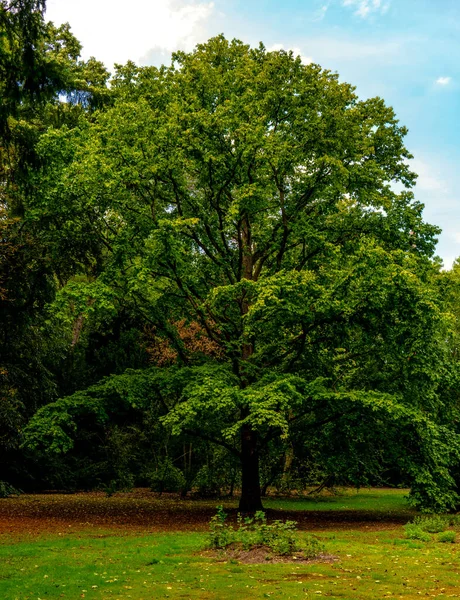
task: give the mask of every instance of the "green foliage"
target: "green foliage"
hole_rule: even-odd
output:
[[[108,75],[102,64],[92,59],[87,62],[79,61],[81,46],[67,24],[57,27],[45,21],[45,0],[3,0],[0,4],[0,170],[1,189],[0,194],[0,402],[0,470],[8,477],[12,477],[29,485],[39,480],[43,471],[30,456],[25,455],[20,449],[22,429],[32,415],[42,406],[57,399],[65,371],[64,364],[71,353],[64,333],[49,316],[48,305],[53,300],[56,289],[65,283],[66,278],[59,259],[44,239],[30,204],[36,169],[45,162],[36,155],[40,137],[50,127],[58,129],[75,127],[82,116],[101,106]],[[67,96],[68,102],[62,102],[62,95]]]
[[[404,526],[405,534],[408,539],[418,540],[426,542],[431,540],[431,534],[439,533],[438,541],[453,541],[455,538],[455,532],[446,531],[451,521],[449,517],[438,515],[433,515],[429,516],[418,516]],[[441,539],[441,537],[445,537],[446,539]],[[453,540],[451,539],[453,533]]]
[[[406,538],[413,540],[419,540],[425,542],[429,542],[431,539],[431,535],[423,530],[420,526],[411,523],[407,523],[404,527]]]
[[[281,452],[289,442],[325,476],[340,473],[358,486],[382,475],[380,465],[390,466],[410,485],[413,502],[429,511],[453,509],[459,500],[454,471],[460,460],[460,437],[452,423],[454,393],[445,394],[450,362],[446,338],[450,326],[435,284],[437,265],[431,261],[439,228],[426,224],[411,190],[415,180],[404,143],[405,130],[380,97],[359,101],[352,86],[315,64],[305,65],[291,53],[254,48],[219,35],[189,52],[177,52],[169,68],[119,66],[104,102],[104,71],[95,64],[76,64],[79,50],[68,29],[53,32],[52,59],[65,68],[65,75],[86,74],[69,88],[71,115],[41,132],[33,146],[41,162],[27,177],[30,191],[22,211],[37,232],[62,286],[53,305],[54,317],[80,352],[126,313],[136,316],[138,331],[146,324],[169,352],[168,367],[129,371],[61,399],[38,412],[25,430],[24,446],[43,453],[79,454],[82,428],[91,437],[119,423],[120,413],[154,411],[160,426],[183,439],[193,436],[221,447],[241,463],[243,496],[258,509],[258,459],[271,446]],[[198,486],[208,492],[222,487],[210,464],[194,471]],[[191,345],[184,338],[184,326],[194,322],[204,343]],[[309,478],[293,478],[286,470],[280,480],[285,485]],[[116,360],[105,362],[108,374],[122,370]],[[92,89],[98,91],[101,110],[94,112]],[[273,459],[270,466],[281,468],[281,460]]]
[[[443,516],[437,515],[430,516],[415,517],[412,522],[412,524],[419,527],[424,531],[430,533],[437,533],[445,531],[449,524],[449,519]]]
[[[452,514],[454,515],[449,515],[449,517],[447,517],[449,522],[449,525],[456,528],[460,526],[460,514]]]
[[[124,492],[129,491],[133,488],[134,480],[133,476],[130,474],[124,474],[123,478],[112,480],[107,484],[102,487],[108,497],[112,497],[116,492]]]
[[[124,429],[119,426],[113,426],[107,430],[106,445],[105,443],[107,453],[110,457],[105,473],[101,471],[100,476],[112,476],[108,483],[101,485],[109,496],[118,491],[130,491],[134,486],[135,480],[135,476],[133,472],[133,442],[132,437],[138,437],[138,431],[132,426]]]
[[[208,459],[206,463],[199,468],[195,475],[190,487],[202,497],[213,497],[220,496],[226,493],[232,493],[232,490],[239,481],[240,469],[237,458],[224,448],[215,447],[211,447],[207,449]]]
[[[213,468],[206,464],[200,468],[194,479],[192,485],[201,497],[205,497],[220,496],[223,484],[225,484],[226,474],[223,470]]]
[[[297,522],[288,520],[284,521],[277,520],[270,524],[267,524],[265,513],[261,511],[257,511],[253,518],[248,517],[244,518],[239,517],[239,527],[236,533],[236,540],[247,550],[259,546],[267,546],[274,554],[282,556],[291,554],[301,551],[301,547],[296,529]],[[309,541],[309,551],[314,550]]]
[[[268,525],[264,511],[257,511],[253,517],[243,517],[238,513],[238,528],[235,529],[226,523],[227,515],[224,511],[222,506],[218,506],[216,515],[211,520],[210,525],[209,544],[212,549],[224,549],[232,545],[239,546],[246,550],[264,547],[277,556],[292,556],[297,553],[304,558],[315,558],[325,549],[314,536],[308,535],[301,539],[297,531],[295,521],[283,521],[277,520]]]
[[[225,549],[230,544],[234,542],[234,530],[226,523],[227,515],[221,504],[217,509],[216,515],[211,518],[209,526],[209,534],[208,541],[210,548],[217,549]]]
[[[183,472],[178,467],[174,465],[170,458],[166,458],[158,464],[157,468],[150,476],[150,484],[152,491],[159,492],[160,494],[164,492],[178,492],[183,490],[187,484]]]
[[[58,454],[67,452],[73,448],[74,444],[73,434],[77,433],[77,428],[80,419],[90,420],[97,424],[106,422],[108,417],[103,405],[98,400],[93,398],[87,393],[78,392],[69,398],[60,400],[39,410],[27,426],[24,437],[24,446],[31,450]]]
[[[454,531],[442,531],[444,532],[440,532],[437,538],[438,542],[445,543],[455,543],[456,539],[456,532]]]
[[[19,496],[21,493],[21,491],[17,489],[6,481],[1,481],[0,479],[0,498],[7,498],[11,496]]]

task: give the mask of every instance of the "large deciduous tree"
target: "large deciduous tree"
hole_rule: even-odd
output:
[[[107,291],[134,304],[175,364],[151,367],[152,392],[163,407],[164,421],[176,433],[193,434],[222,445],[241,459],[242,474],[241,511],[260,509],[259,455],[274,436],[288,436],[293,425],[315,435],[322,430],[337,447],[342,435],[359,449],[360,439],[385,428],[395,445],[394,459],[412,480],[414,495],[433,508],[452,506],[457,499],[448,466],[458,447],[456,436],[439,421],[438,374],[443,362],[437,347],[445,322],[428,282],[438,229],[423,222],[422,208],[410,191],[416,177],[409,169],[403,139],[407,131],[379,97],[360,102],[352,86],[340,82],[337,75],[283,51],[271,52],[217,36],[189,53],[174,53],[171,67],[120,67],[112,82],[114,105],[77,131],[50,130],[41,143],[41,154],[51,166],[38,174],[41,186],[28,210],[42,222],[47,243],[75,257],[75,265],[84,263],[91,249],[94,296]],[[184,322],[193,328],[208,352],[184,341]],[[29,429],[29,445],[37,445],[38,427]]]

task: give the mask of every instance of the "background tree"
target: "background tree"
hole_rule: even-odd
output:
[[[21,484],[32,476],[20,450],[21,429],[37,408],[59,397],[59,384],[56,378],[66,351],[58,331],[50,326],[46,307],[53,299],[58,285],[66,280],[65,273],[42,239],[32,213],[26,213],[28,200],[33,192],[32,175],[41,162],[35,150],[40,136],[49,127],[74,127],[83,115],[88,114],[103,102],[108,74],[102,64],[92,59],[86,62],[79,60],[81,45],[71,33],[68,24],[58,28],[44,20],[45,2],[32,0],[0,2],[0,94],[2,98],[0,109],[0,396],[0,424],[2,431],[0,442],[0,460],[3,476]]]

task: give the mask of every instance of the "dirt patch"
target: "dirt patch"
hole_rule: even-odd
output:
[[[230,547],[224,550],[208,550],[200,552],[200,556],[214,558],[221,562],[235,561],[246,564],[277,563],[290,563],[294,564],[303,563],[332,563],[338,561],[338,557],[331,555],[321,553],[314,558],[306,558],[299,553],[298,555],[288,556],[284,556],[274,555],[267,546],[260,546],[247,550],[236,547]]]

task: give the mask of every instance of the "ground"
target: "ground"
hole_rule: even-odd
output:
[[[246,564],[224,556],[212,556],[205,552],[207,524],[215,511],[216,501],[181,500],[140,490],[107,498],[101,493],[64,495],[60,494],[29,495],[0,500],[0,600],[76,599],[107,600],[197,599],[210,600],[325,598],[340,600],[360,600],[390,598],[413,599],[423,597],[460,598],[460,544],[445,544],[434,541],[426,543],[405,539],[403,526],[413,515],[405,500],[405,490],[342,490],[339,495],[319,498],[266,499],[268,519],[290,518],[298,521],[300,530],[311,532],[318,537],[335,560],[308,563]],[[236,518],[236,499],[222,502],[232,519]]]

